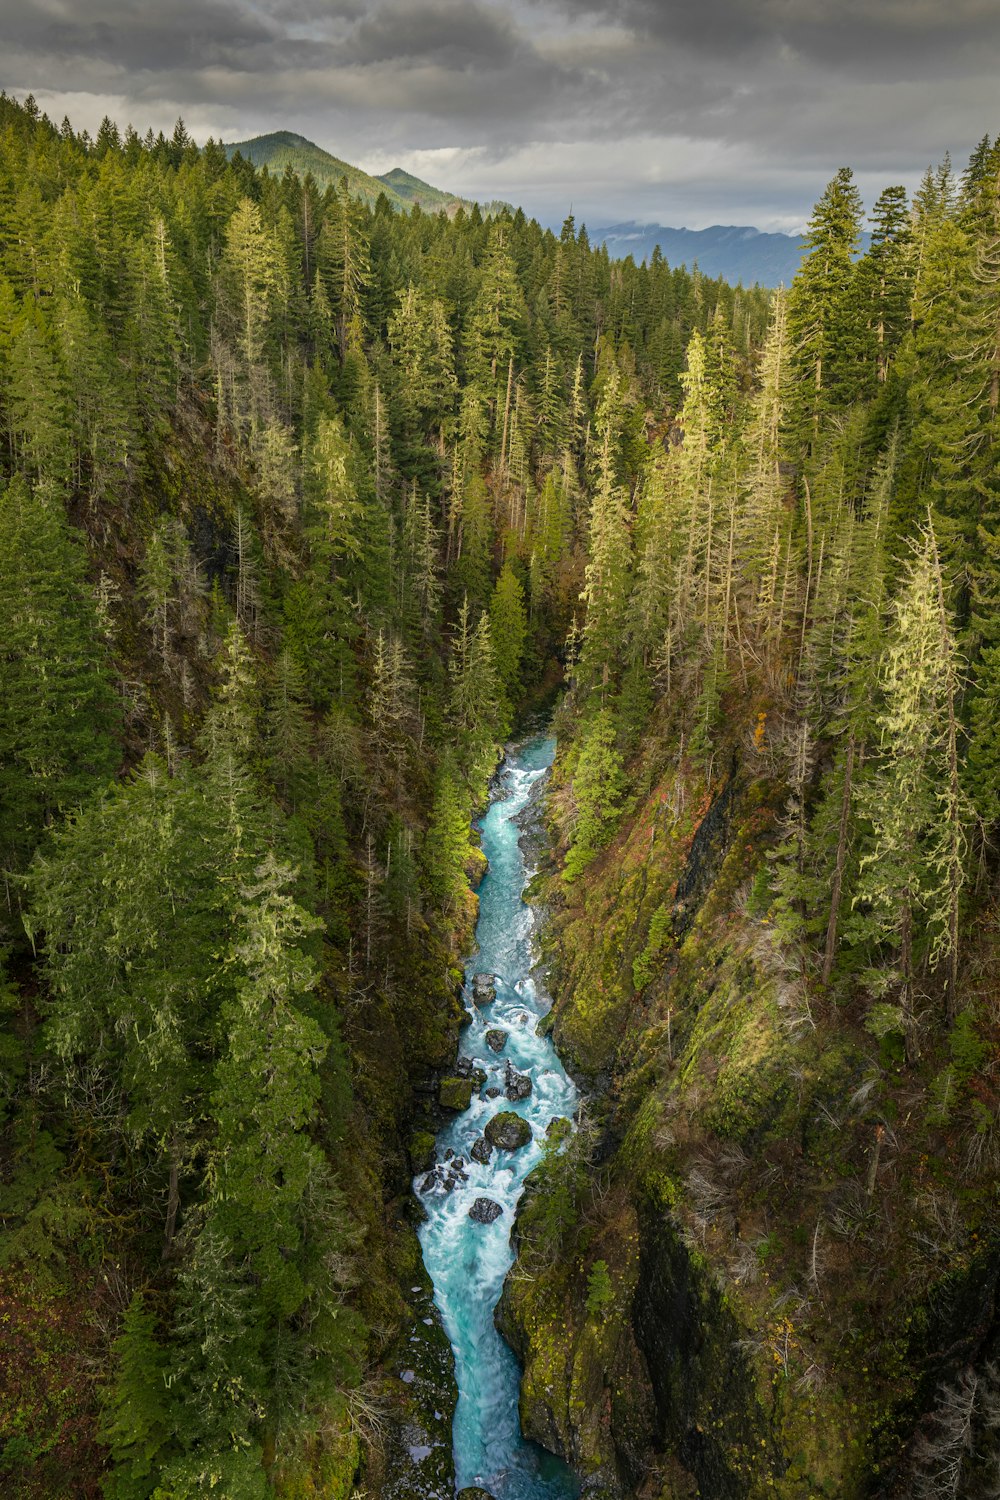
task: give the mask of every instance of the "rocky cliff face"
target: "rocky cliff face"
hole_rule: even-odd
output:
[[[928,1109],[925,1083],[824,996],[775,929],[763,874],[784,790],[734,765],[709,796],[693,776],[653,778],[610,849],[568,889],[554,864],[536,879],[533,895],[551,905],[547,939],[555,1040],[589,1092],[584,1129],[536,1173],[518,1219],[520,1253],[496,1316],[523,1363],[522,1418],[527,1433],[576,1464],[588,1496],[736,1500],[759,1496],[889,1497],[922,1493],[950,1452],[943,1409],[968,1394],[968,1452],[959,1493],[974,1495],[988,1470],[998,1255],[989,1170],[967,1173],[954,1193],[956,1138]]]

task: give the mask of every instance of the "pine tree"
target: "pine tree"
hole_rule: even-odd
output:
[[[145,1306],[143,1295],[137,1291],[130,1300],[120,1332],[113,1345],[114,1381],[103,1394],[100,1436],[109,1449],[113,1469],[103,1485],[109,1500],[148,1500],[156,1487],[163,1462],[170,1454],[171,1424],[170,1399],[167,1383],[167,1355],[161,1342],[156,1337],[156,1318]]]
[[[580,669],[589,678],[599,678],[605,687],[621,648],[627,604],[631,551],[626,495],[617,472],[616,408],[620,390],[617,371],[609,379],[598,415],[598,436],[589,525],[589,546],[584,588],[581,597],[587,609]]]
[[[857,266],[858,293],[865,304],[869,347],[867,359],[877,382],[884,383],[895,355],[908,328],[913,275],[912,232],[905,188],[895,185],[884,190],[874,206],[871,216],[872,227],[870,249]]]
[[[796,443],[810,451],[818,444],[822,419],[827,411],[853,399],[858,387],[860,368],[860,318],[855,292],[856,272],[853,259],[858,243],[862,210],[861,199],[849,169],[841,168],[815,207],[807,232],[808,251],[789,297],[789,329],[795,378],[791,426]]]
[[[445,915],[453,916],[464,908],[469,892],[467,866],[471,857],[469,802],[453,769],[446,761],[441,767],[436,778],[433,803],[423,851],[424,883],[430,898]]]
[[[119,711],[111,686],[94,596],[85,578],[86,561],[81,537],[67,525],[59,500],[47,500],[16,477],[0,493],[0,611],[6,624],[0,646],[0,866],[7,874],[23,870],[47,822],[76,805],[111,776],[121,759],[118,744]],[[17,899],[7,884],[8,910]]]
[[[872,839],[862,859],[855,901],[869,903],[869,927],[874,936],[892,940],[899,956],[898,1023],[911,1058],[916,1055],[915,990],[918,944],[923,946],[931,969],[945,956],[957,961],[957,910],[965,873],[968,809],[956,776],[955,705],[958,669],[951,623],[946,610],[936,539],[930,526],[922,533],[894,606],[894,620],[880,675],[883,704],[879,716],[882,755],[860,792]]]
[[[319,976],[314,961],[302,950],[303,939],[322,925],[299,907],[289,889],[296,873],[268,853],[241,894],[234,953],[242,973],[234,996],[223,1004],[221,1016],[227,1044],[215,1070],[211,1102],[218,1129],[209,1163],[209,1221],[258,1283],[257,1303],[272,1319],[290,1319],[300,1308],[307,1295],[297,1251],[306,1230],[301,1217],[311,1178],[324,1170],[322,1156],[308,1134],[320,1094],[319,1068],[329,1045],[317,1021],[307,1013],[308,997]]]
[[[521,667],[528,630],[522,585],[512,565],[507,561],[495,585],[490,607],[490,636],[496,672],[508,701],[516,703],[521,693]]]
[[[609,841],[621,811],[625,786],[621,756],[615,747],[616,735],[612,713],[604,708],[585,730],[572,782],[572,793],[575,809],[570,846],[564,864],[564,879],[570,883],[580,875]]]

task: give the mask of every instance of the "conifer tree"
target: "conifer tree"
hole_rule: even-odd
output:
[[[111,776],[121,758],[116,738],[120,715],[111,686],[94,596],[85,578],[86,562],[81,538],[67,524],[59,500],[44,499],[17,477],[0,492],[0,608],[5,624],[0,650],[0,867],[8,874],[23,869],[45,826],[57,813],[68,811]],[[12,887],[6,882],[8,908],[16,902]]]
[[[616,736],[611,710],[603,709],[586,729],[572,781],[572,792],[575,810],[571,842],[564,866],[564,879],[570,883],[580,875],[609,841],[621,810],[624,791],[624,777],[621,757],[615,746]]]
[[[104,1392],[100,1437],[109,1447],[113,1471],[104,1481],[104,1491],[110,1500],[147,1500],[155,1489],[164,1459],[168,1456],[172,1432],[166,1351],[156,1336],[154,1315],[147,1309],[141,1292],[133,1294],[124,1316],[121,1331],[113,1345],[114,1381]]]
[[[521,582],[511,564],[507,561],[497,580],[490,605],[490,636],[496,672],[508,701],[515,703],[520,695],[520,674],[528,627]]]
[[[945,956],[957,961],[957,909],[965,874],[968,809],[955,773],[955,707],[958,673],[954,641],[940,580],[936,537],[929,526],[920,538],[894,606],[894,621],[881,672],[883,703],[880,713],[881,755],[862,791],[865,814],[871,828],[871,845],[862,859],[855,901],[869,903],[871,934],[893,941],[899,955],[898,1028],[904,1035],[909,1058],[916,1057],[915,986],[919,947],[932,969]]]
[[[841,167],[814,208],[806,236],[808,251],[789,297],[789,327],[795,375],[794,399],[791,422],[794,441],[808,450],[818,444],[821,418],[832,407],[848,403],[856,394],[860,371],[860,317],[854,292],[856,273],[853,258],[858,245],[862,206],[850,169]]]
[[[628,593],[631,550],[626,496],[617,471],[617,441],[619,434],[615,429],[615,417],[620,388],[617,372],[613,372],[608,382],[598,416],[598,444],[596,452],[589,524],[589,546],[584,589],[581,595],[587,610],[580,667],[582,671],[606,686],[621,647]]]
[[[425,839],[423,861],[428,894],[437,907],[448,915],[453,915],[462,909],[468,892],[467,865],[471,856],[469,804],[453,768],[445,762],[437,775],[429,825]]]

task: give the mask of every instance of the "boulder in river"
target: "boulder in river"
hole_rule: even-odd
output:
[[[502,1052],[508,1039],[508,1033],[500,1028],[491,1029],[486,1032],[486,1041],[489,1046],[494,1052],[498,1053]]]
[[[493,1086],[485,1090],[486,1099],[494,1099],[500,1097],[503,1092],[499,1087]]]
[[[491,1159],[492,1152],[492,1148],[489,1142],[483,1137],[479,1137],[474,1143],[470,1150],[470,1155],[472,1159],[483,1165],[488,1165]]]
[[[528,1098],[532,1092],[532,1082],[530,1077],[517,1071],[508,1060],[505,1071],[505,1097],[512,1102],[518,1102]]]
[[[501,1205],[493,1200],[485,1197],[478,1197],[468,1211],[470,1216],[476,1223],[489,1224],[495,1221],[503,1212]]]
[[[471,1486],[462,1489],[456,1496],[456,1500],[496,1500],[492,1493],[478,1486]]]
[[[487,1122],[484,1133],[486,1140],[492,1145],[507,1151],[515,1151],[528,1144],[532,1137],[531,1128],[527,1121],[512,1111],[501,1111]]]
[[[442,1107],[460,1112],[469,1108],[475,1081],[471,1078],[463,1078],[455,1076],[443,1078],[439,1086],[439,1101]]]
[[[472,985],[472,998],[475,1005],[480,1008],[491,1004],[496,998],[496,976],[488,973],[479,973],[473,976]]]

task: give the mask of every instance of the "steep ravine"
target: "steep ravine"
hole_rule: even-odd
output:
[[[521,899],[527,878],[519,818],[545,776],[554,751],[554,740],[536,737],[511,752],[496,778],[494,797],[479,826],[488,869],[480,888],[475,952],[465,974],[468,1016],[455,1075],[441,1080],[440,1103],[449,1113],[414,1184],[426,1216],[419,1230],[425,1266],[433,1282],[435,1303],[454,1351],[458,1399],[453,1431],[455,1477],[458,1488],[479,1485],[499,1500],[568,1500],[577,1493],[577,1481],[562,1462],[522,1436],[518,1416],[520,1372],[516,1359],[494,1326],[494,1310],[513,1257],[510,1239],[516,1206],[526,1179],[569,1126],[577,1106],[577,1093],[541,1023],[550,1003],[535,974],[534,913]],[[441,1456],[432,1442],[410,1454],[419,1475],[440,1472]],[[436,1478],[426,1494],[438,1494]],[[411,1492],[422,1493],[415,1475]]]
[[[950,1254],[928,1251],[921,1215],[934,1183],[927,1173],[928,1148],[944,1149],[919,1120],[913,1125],[913,1080],[881,1059],[869,1036],[829,1013],[790,966],[759,891],[763,851],[773,845],[783,788],[749,776],[734,762],[731,776],[709,798],[695,776],[649,779],[607,851],[568,889],[556,853],[532,884],[531,898],[549,907],[542,947],[554,1001],[547,1024],[566,1063],[586,1087],[588,1119],[570,1147],[562,1176],[530,1181],[518,1213],[519,1261],[505,1285],[498,1320],[524,1367],[520,1413],[524,1432],[572,1462],[594,1500],[729,1500],[913,1496],[922,1443],[942,1441],[934,1413],[938,1392],[997,1359],[997,1254],[989,1213],[969,1191],[960,1247]],[[560,788],[557,764],[549,810],[558,843]],[[873,1150],[895,1125],[890,1159]],[[559,1192],[573,1199],[555,1218],[553,1204]]]

